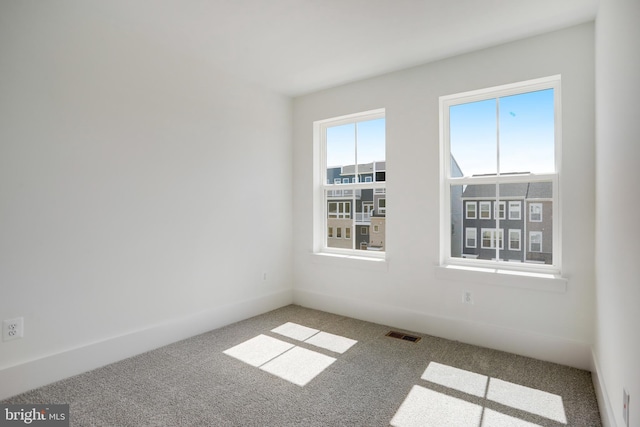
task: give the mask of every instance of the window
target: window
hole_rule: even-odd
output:
[[[333,238],[333,227],[328,227],[328,231],[327,233],[329,238]]]
[[[468,248],[476,248],[477,244],[477,229],[475,228],[466,228],[465,232],[466,236],[465,245]]]
[[[542,252],[542,232],[536,231],[531,231],[529,234],[529,251],[532,252]]]
[[[488,229],[482,228],[482,243],[481,247],[484,249],[494,249],[496,248],[503,249],[503,230]]]
[[[328,218],[350,218],[350,202],[329,202],[328,211]]]
[[[509,219],[512,220],[520,220],[521,218],[521,205],[520,201],[510,201],[509,204]]]
[[[521,230],[519,229],[510,229],[509,232],[509,250],[516,251],[520,251],[521,249],[520,240],[521,242]]]
[[[441,143],[441,264],[496,267],[497,262],[501,268],[513,270],[560,272],[561,263],[558,185],[560,172],[561,134],[561,82],[560,75],[513,84],[440,97]],[[544,251],[543,255],[515,257],[521,262],[514,262],[514,256],[500,253],[505,250],[502,232],[504,227],[508,228],[508,251],[523,251],[522,229],[526,236],[536,235],[534,243],[528,242],[530,251]],[[476,257],[463,256],[463,249],[473,243],[469,229],[479,229],[480,248]],[[452,227],[460,222],[464,237],[451,233]],[[464,215],[460,215],[460,207],[464,207]],[[547,246],[541,247],[543,238]]]
[[[378,226],[377,224],[373,226],[373,229],[374,233],[379,233],[379,224]]]
[[[386,127],[384,110],[381,109],[314,122],[314,140],[315,182],[318,196],[314,199],[314,252],[329,252],[339,254],[346,254],[357,252],[361,256],[384,257],[384,250],[373,250],[370,243],[363,245],[362,238],[352,238],[352,233],[357,234],[359,226],[361,236],[368,236],[372,221],[378,221],[377,231],[379,240],[384,241],[386,214]],[[328,232],[332,226],[336,238],[344,238],[340,241],[328,239]]]
[[[495,203],[495,207],[494,218],[497,219],[505,219],[506,217],[505,215],[506,203],[502,201]]]
[[[540,203],[531,203],[529,206],[529,221],[532,222],[542,222],[542,204]]]
[[[476,202],[471,202],[467,201],[465,204],[466,208],[466,218],[469,219],[476,219],[477,217],[477,206]]]
[[[491,202],[488,202],[484,201],[486,202],[480,202],[480,218],[483,219],[491,219]]]

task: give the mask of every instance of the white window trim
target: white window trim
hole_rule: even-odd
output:
[[[466,201],[465,204],[465,218],[468,219],[477,219],[478,215],[478,211],[477,202],[473,201]],[[473,206],[474,207],[473,212],[473,216],[469,216],[469,206]]]
[[[510,251],[521,251],[522,249],[522,236],[521,229],[509,229],[508,232],[509,241],[509,245],[508,246]],[[518,234],[518,242],[519,248],[515,249],[512,247],[511,240],[511,233],[513,232],[517,232]]]
[[[465,230],[465,247],[468,248],[477,248],[477,229],[474,227],[466,227]],[[468,244],[469,236],[469,232],[473,232],[473,238],[474,242],[473,246]]]
[[[499,219],[504,220],[507,218],[506,207],[507,206],[505,201],[500,201],[498,202],[494,202],[494,219]],[[500,216],[500,207],[503,207],[502,212],[503,216]]]
[[[314,178],[313,227],[313,241],[311,254],[324,256],[316,258],[320,261],[330,263],[343,263],[362,265],[362,261],[383,261],[386,271],[386,251],[366,251],[355,249],[332,248],[327,245],[326,231],[328,218],[325,209],[328,209],[324,192],[336,187],[326,183],[326,145],[324,140],[326,128],[363,121],[385,118],[385,109],[382,108],[313,122],[313,174]],[[386,181],[375,182],[361,182],[345,184],[340,184],[340,189],[351,190],[373,189],[375,194],[386,194]]]
[[[528,252],[533,253],[543,253],[543,232],[541,231],[530,231],[529,234],[529,239]],[[532,238],[534,235],[539,236],[539,241],[540,249],[539,251],[535,251],[531,249],[532,242]]]
[[[489,272],[504,271],[514,271],[514,273],[534,276],[539,274],[548,275],[560,280],[562,261],[561,241],[562,215],[560,203],[561,198],[559,180],[562,175],[562,142],[561,75],[548,77],[445,96],[439,97],[440,117],[440,181],[441,187],[440,196],[440,267],[449,272],[449,267],[456,268],[484,269]],[[480,184],[484,177],[464,178],[451,178],[451,165],[449,139],[449,107],[454,105],[542,90],[554,88],[555,138],[555,174],[533,174],[510,176],[508,181],[496,176],[483,180],[487,183],[516,182],[539,182],[548,181],[552,182],[553,201],[552,205],[553,227],[552,237],[553,265],[539,265],[527,263],[511,263],[451,257],[451,235],[450,230],[451,208],[450,189],[452,185]]]
[[[509,201],[509,212],[508,217],[509,215],[509,220],[521,220],[522,218],[522,206],[521,208],[522,202],[518,200],[516,201]],[[513,206],[517,206],[517,210],[516,210],[518,214],[516,218],[516,216],[511,214],[512,212],[511,207]]]
[[[480,238],[481,244],[481,249],[496,249],[496,243],[501,242],[498,249],[503,250],[504,248],[504,229],[486,228],[481,228]],[[484,246],[484,238],[483,236],[485,232],[491,232],[491,246]],[[502,235],[502,239],[499,239],[500,235]]]
[[[480,201],[479,204],[478,215],[478,219],[486,219],[491,220],[491,202],[489,201]],[[489,208],[483,210],[488,213],[488,217],[482,217],[483,207],[487,207]]]
[[[533,202],[529,203],[529,222],[543,222],[543,204],[538,202]],[[533,212],[532,211],[534,206],[539,208],[540,218],[536,220],[532,219]]]

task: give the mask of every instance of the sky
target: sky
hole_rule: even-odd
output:
[[[465,176],[480,174],[490,174],[516,172],[551,173],[555,172],[554,148],[554,93],[553,89],[539,91],[457,105],[450,107],[450,142],[451,152]],[[499,123],[499,149],[500,161],[498,166],[497,156],[498,150],[497,123]],[[499,114],[496,113],[499,104]]]
[[[331,127],[327,129],[327,167],[336,166],[352,165],[356,163],[369,163],[375,161],[383,161],[386,159],[385,152],[385,118],[371,120]]]

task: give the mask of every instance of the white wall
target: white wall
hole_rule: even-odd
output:
[[[640,3],[636,0],[601,0],[596,27],[596,96],[597,102],[596,187],[597,191],[596,222],[596,304],[594,353],[597,377],[596,387],[601,389],[601,411],[606,425],[624,426],[622,415],[622,403],[623,387],[627,388],[631,397],[629,426],[640,426],[640,326],[640,264],[638,260],[638,242],[640,238],[637,210],[640,178],[640,120],[638,120],[640,92],[640,49],[638,45],[640,38]]]
[[[181,52],[162,45],[93,11],[89,3],[37,2],[3,2],[0,6],[0,271],[0,319],[24,316],[25,338],[0,344],[0,398],[74,373],[292,302],[291,293],[291,100],[226,76]]]
[[[585,24],[573,28],[455,57],[445,60],[296,98],[294,104],[294,300],[300,304],[355,317],[585,368],[590,367],[594,298],[594,76],[594,24]],[[437,275],[439,254],[439,161],[438,96],[547,76],[562,74],[563,140],[563,174],[561,180],[563,259],[563,275],[569,279],[566,291],[561,293],[518,288],[526,282],[514,277],[507,286],[466,279],[449,280]],[[313,176],[312,123],[316,120],[382,107],[386,108],[387,126],[388,205],[387,226],[387,269],[383,272],[366,262],[327,263],[312,255]],[[472,290],[476,305],[462,305],[462,290]]]

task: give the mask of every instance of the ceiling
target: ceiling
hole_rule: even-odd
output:
[[[158,42],[203,59],[220,72],[232,74],[289,96],[294,96],[479,49],[593,20],[596,14],[597,0],[239,0],[111,0],[93,3],[95,7],[123,25]]]

